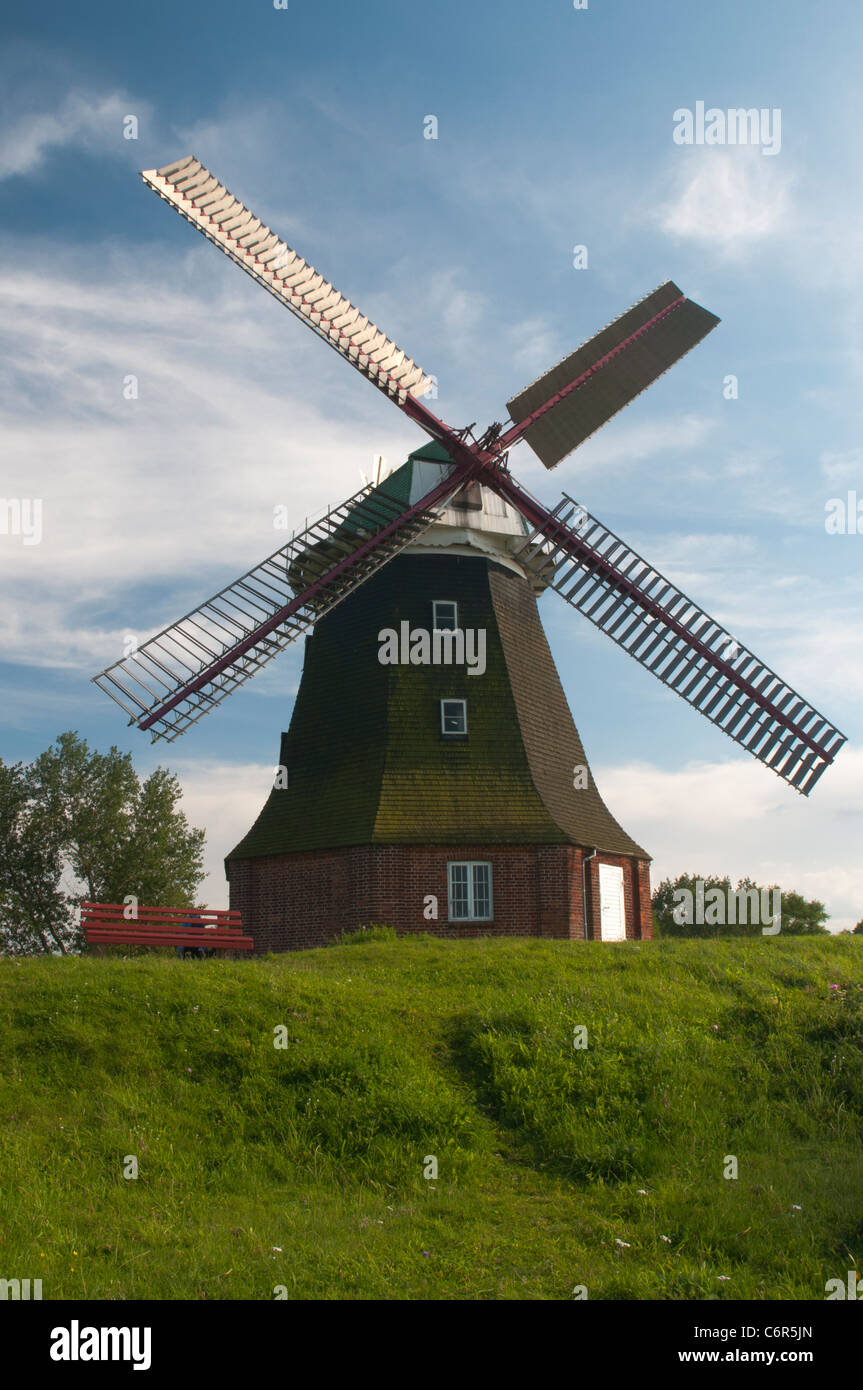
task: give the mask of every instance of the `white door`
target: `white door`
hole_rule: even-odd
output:
[[[622,868],[600,863],[599,868],[600,918],[601,938],[603,940],[626,940],[626,923]]]

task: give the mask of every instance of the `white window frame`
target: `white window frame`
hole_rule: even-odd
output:
[[[491,861],[448,861],[447,870],[448,920],[453,923],[484,922],[494,921],[493,877],[493,867]],[[457,868],[467,869],[467,891],[468,913],[464,915],[455,915],[453,911],[453,871]],[[480,915],[476,913],[476,902],[474,888],[474,872],[475,868],[485,868],[488,872],[488,912]]]
[[[432,626],[434,630],[446,631],[450,630],[455,631],[459,630],[458,602],[451,600],[435,600],[432,602],[433,612],[433,621]],[[453,609],[453,628],[441,628],[439,623],[437,609],[444,605]]]
[[[440,699],[440,724],[442,736],[449,738],[457,738],[466,737],[468,732],[467,711],[467,699],[453,698]],[[462,708],[464,727],[457,731],[446,730],[444,709],[446,705],[460,705]]]

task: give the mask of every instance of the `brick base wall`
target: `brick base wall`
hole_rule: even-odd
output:
[[[653,922],[650,879],[650,866],[648,861],[633,861],[636,871],[638,937],[649,940],[653,938]]]
[[[587,931],[582,890],[582,850],[570,845],[498,846],[365,846],[232,860],[228,864],[231,909],[240,911],[245,929],[255,940],[255,953],[313,948],[327,944],[342,933],[371,923],[393,925],[400,933],[425,932],[451,938],[490,935],[533,936],[567,939],[600,939],[598,864],[622,865],[628,938],[651,937],[649,863],[600,853],[587,862]],[[492,863],[493,919],[481,922],[448,921],[447,865],[450,860],[484,860]],[[437,898],[437,918],[426,916],[428,896]]]

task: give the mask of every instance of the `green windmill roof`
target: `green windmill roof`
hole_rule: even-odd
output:
[[[409,455],[408,463],[413,459],[453,464],[453,460],[443,446],[436,441],[432,440]]]
[[[350,511],[336,534],[355,534],[356,530],[373,532],[380,528],[385,514],[376,504],[374,500],[381,497],[398,504],[400,508],[407,508],[410,504],[414,478],[414,461],[428,461],[443,464],[453,464],[452,458],[442,446],[433,440],[412,452],[405,463],[391,473],[365,498]],[[386,520],[391,514],[387,510]]]

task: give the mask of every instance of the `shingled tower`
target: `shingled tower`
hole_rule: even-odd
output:
[[[255,825],[227,858],[232,909],[239,909],[260,950],[310,947],[369,922],[390,923],[400,930],[460,936],[487,933],[575,938],[650,936],[649,856],[618,824],[599,796],[536,610],[543,579],[516,558],[528,536],[520,514],[490,489],[477,485],[456,496],[433,526],[321,620],[306,641],[304,670],[289,729],[282,737],[277,780]],[[420,449],[351,515],[345,527],[356,529],[381,493],[404,506],[428,493],[448,459],[439,445]],[[381,662],[387,631],[398,636],[400,656],[423,656],[421,635],[437,626],[475,635],[465,643],[474,664]],[[301,562],[297,582],[311,577]]]

